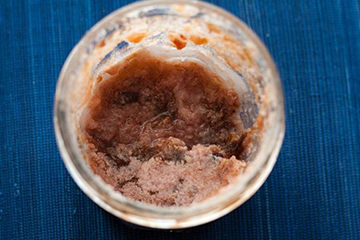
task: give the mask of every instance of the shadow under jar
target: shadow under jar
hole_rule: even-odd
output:
[[[63,67],[57,84],[54,115],[55,128],[58,145],[66,167],[80,188],[96,203],[107,211],[128,222],[146,227],[162,229],[178,229],[200,225],[221,217],[242,204],[258,190],[273,168],[283,140],[285,125],[282,85],[275,66],[265,47],[251,30],[241,21],[229,13],[211,4],[194,1],[144,1],[125,6],[106,17],[89,30],[69,55]]]

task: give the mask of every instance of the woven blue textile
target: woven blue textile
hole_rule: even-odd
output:
[[[107,14],[132,1],[126,0],[46,0],[1,0],[0,7],[0,219],[0,239],[227,239],[360,239],[360,31],[360,0],[213,0],[212,2],[230,11],[245,21],[262,39],[277,63],[284,85],[287,120],[287,131],[279,159],[273,171],[264,185],[253,197],[238,209],[217,221],[179,233],[134,230],[93,203],[76,185],[64,167],[56,145],[52,120],[54,94],[56,83],[61,67],[72,48],[88,29]]]

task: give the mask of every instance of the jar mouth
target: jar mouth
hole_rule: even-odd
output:
[[[64,162],[69,172],[79,187],[97,204],[107,211],[126,221],[142,226],[165,229],[186,228],[206,223],[225,215],[239,206],[251,197],[262,185],[272,170],[275,163],[283,141],[285,129],[285,115],[282,84],[275,65],[265,46],[246,24],[230,13],[214,5],[199,1],[183,0],[171,2],[164,0],[154,0],[150,1],[140,1],[121,8],[111,13],[92,27],[72,50],[62,68],[57,84],[54,108],[54,123],[57,143]],[[69,124],[73,120],[67,110],[67,106],[63,96],[67,80],[79,59],[77,54],[86,50],[87,46],[96,36],[113,18],[141,8],[159,5],[172,5],[174,4],[184,4],[206,9],[227,19],[245,34],[254,44],[269,68],[271,77],[273,79],[276,98],[275,111],[277,112],[272,119],[276,126],[265,136],[259,150],[254,159],[254,165],[247,173],[243,175],[240,182],[223,192],[201,202],[189,206],[169,207],[162,207],[140,203],[129,199],[114,190],[93,173],[83,156],[79,147],[77,138]]]

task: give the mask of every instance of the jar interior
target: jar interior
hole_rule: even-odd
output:
[[[55,122],[58,126],[61,137],[59,145],[65,149],[66,153],[62,153],[74,169],[68,168],[75,179],[79,177],[78,183],[88,195],[93,195],[96,202],[112,213],[134,223],[146,226],[152,221],[153,227],[159,227],[157,221],[167,219],[167,224],[164,228],[184,227],[212,220],[228,212],[246,200],[259,188],[273,167],[282,141],[284,129],[284,114],[281,84],[275,67],[267,51],[254,34],[242,23],[227,13],[211,5],[198,2],[175,3],[150,1],[127,7],[115,12],[92,28],[74,49],[64,66],[60,77],[56,93]],[[247,148],[242,151],[242,158],[249,164],[235,182],[220,190],[217,195],[199,203],[185,207],[160,207],[139,203],[123,197],[94,174],[87,164],[87,158],[82,143],[83,137],[80,125],[80,117],[99,81],[104,78],[103,72],[116,61],[120,62],[131,54],[145,48],[167,59],[194,59],[221,75],[227,85],[237,89],[243,107],[239,114],[248,133],[245,140]],[[206,219],[189,221],[196,215],[207,216]],[[125,210],[128,215],[124,216]]]

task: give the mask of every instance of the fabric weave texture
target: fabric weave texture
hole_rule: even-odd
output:
[[[98,207],[78,188],[66,170],[56,145],[52,121],[54,96],[57,79],[66,57],[85,32],[98,21],[114,10],[132,1],[126,0],[1,0],[0,7],[0,239],[209,239],[360,239],[360,10],[360,0],[212,0],[211,2],[226,9],[242,19],[258,34],[268,48],[276,63],[283,81],[286,105],[286,134],[280,155],[273,171],[263,186],[250,200],[228,215],[212,223],[179,232],[147,231],[130,228],[121,221]]]

